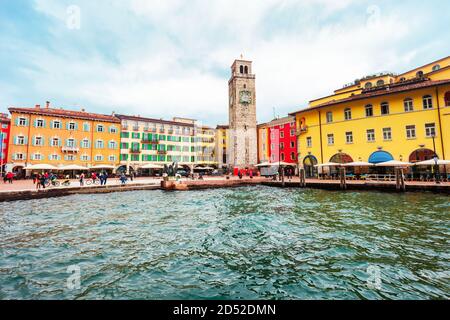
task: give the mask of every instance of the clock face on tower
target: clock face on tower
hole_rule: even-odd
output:
[[[240,103],[244,105],[248,105],[252,103],[252,93],[249,91],[241,91],[240,94]]]

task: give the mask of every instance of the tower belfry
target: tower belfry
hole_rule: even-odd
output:
[[[252,72],[252,61],[243,60],[241,55],[241,60],[235,60],[231,68],[231,78],[229,81],[229,117],[230,139],[230,163],[232,167],[244,168],[253,166],[257,164],[257,131],[256,108],[255,76]]]

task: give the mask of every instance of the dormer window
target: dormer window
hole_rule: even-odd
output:
[[[420,71],[416,73],[416,77],[418,78],[422,78],[424,76],[424,72],[422,71]]]
[[[365,85],[365,89],[369,89],[372,88],[372,83],[371,82],[367,82]]]
[[[378,80],[377,82],[377,86],[383,86],[385,84],[384,80]]]
[[[437,71],[441,69],[439,68],[441,68],[439,64],[434,66],[433,65],[432,71]]]

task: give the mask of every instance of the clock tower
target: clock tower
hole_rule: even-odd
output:
[[[231,68],[232,75],[229,81],[229,148],[230,150],[229,163],[233,168],[245,168],[257,165],[257,130],[256,109],[255,76],[252,72],[252,61],[242,60],[242,55],[240,60],[235,60]]]

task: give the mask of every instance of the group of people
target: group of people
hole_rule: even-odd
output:
[[[242,169],[238,171],[238,175],[239,179],[241,179],[245,176],[247,176],[251,178],[249,179],[253,179],[254,174],[253,170],[249,169]]]
[[[3,179],[5,184],[8,182],[10,184],[14,183],[13,182],[14,174],[12,172],[8,172],[4,175]]]
[[[107,172],[105,171],[98,174],[96,172],[92,172],[90,177],[95,185],[98,178],[102,186],[107,184],[108,177],[109,177]],[[80,186],[84,186],[86,175],[83,173],[82,172],[79,178]]]
[[[42,188],[45,189],[48,181],[51,180],[49,181],[53,182],[57,180],[57,176],[56,175],[52,173],[45,172],[43,173],[33,173],[32,176],[33,184],[35,184],[38,190]]]

